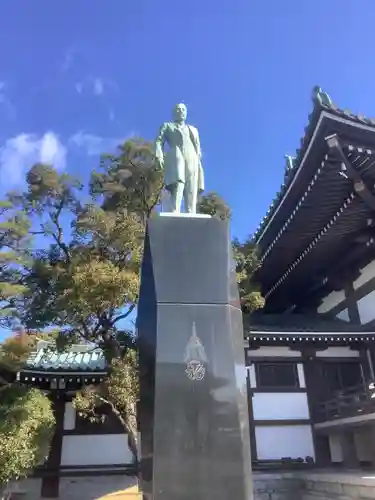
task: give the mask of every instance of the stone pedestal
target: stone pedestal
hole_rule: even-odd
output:
[[[141,278],[141,287],[137,323],[139,339],[141,396],[139,418],[141,437],[141,487],[146,497],[155,500],[252,500],[251,467],[244,358],[242,318],[232,259],[228,224],[212,218],[178,217],[151,218],[147,228]]]

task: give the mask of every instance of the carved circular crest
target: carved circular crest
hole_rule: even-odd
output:
[[[185,371],[189,379],[193,381],[200,381],[204,379],[205,374],[206,370],[204,365],[201,362],[193,360],[187,363]]]

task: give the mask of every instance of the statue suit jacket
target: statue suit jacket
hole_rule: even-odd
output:
[[[164,160],[164,178],[166,187],[179,182],[185,182],[185,163],[181,151],[183,137],[179,128],[174,122],[166,122],[161,127],[157,138],[155,142],[155,154],[158,159]],[[191,125],[187,125],[190,134],[190,138],[197,154],[196,157],[198,172],[198,191],[204,191],[204,174],[201,162],[201,153],[199,135],[197,129]],[[163,150],[165,142],[169,145],[169,150],[164,154]]]

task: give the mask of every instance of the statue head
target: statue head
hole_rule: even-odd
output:
[[[184,103],[180,103],[176,105],[173,110],[173,117],[174,121],[178,122],[182,122],[186,120],[187,114],[187,108],[185,104]]]

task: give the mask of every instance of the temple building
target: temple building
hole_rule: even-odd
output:
[[[261,264],[256,276],[266,301],[264,310],[252,317],[248,327],[246,357],[251,429],[251,446],[254,467],[267,467],[284,464],[351,467],[375,467],[375,406],[371,390],[374,377],[375,343],[375,121],[338,109],[319,87],[313,90],[314,107],[295,157],[287,157],[284,182],[254,236],[254,242],[259,246]]]
[[[244,347],[247,371],[243,389],[248,392],[251,453],[254,469],[333,467],[344,468],[375,468],[375,399],[372,399],[375,357],[375,121],[337,108],[326,93],[316,87],[313,92],[313,109],[296,155],[286,157],[284,182],[254,236],[254,243],[258,245],[261,261],[255,277],[266,300],[264,309],[245,321]],[[50,455],[46,463],[34,472],[43,496],[56,497],[63,482],[79,476],[92,477],[93,485],[98,475],[114,475],[134,472],[134,465],[124,430],[112,415],[102,424],[91,424],[75,413],[71,402],[75,392],[85,385],[99,383],[106,375],[107,369],[103,352],[90,346],[74,346],[68,353],[56,354],[42,341],[18,376],[20,381],[49,391],[54,405],[57,425]]]

